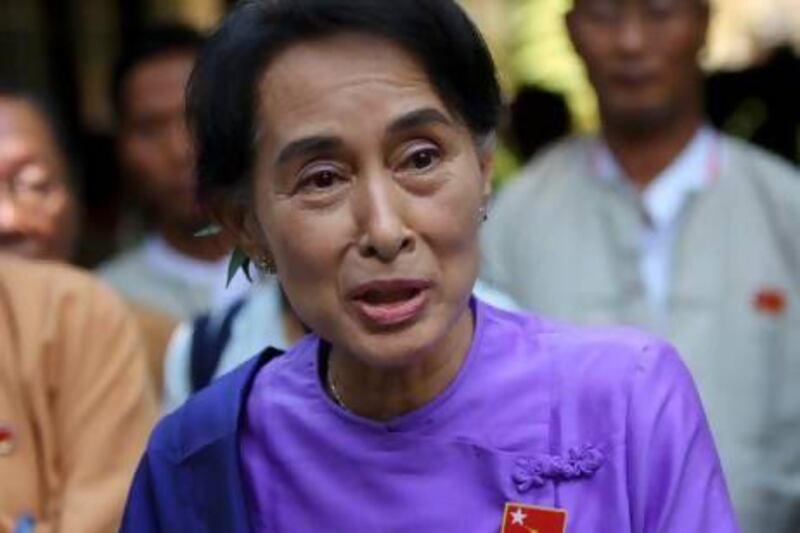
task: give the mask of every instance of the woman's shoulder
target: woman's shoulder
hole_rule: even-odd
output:
[[[547,319],[540,319],[539,341],[558,354],[567,354],[574,359],[589,364],[594,364],[601,360],[605,365],[617,366],[621,368],[644,368],[657,363],[658,358],[672,358],[676,357],[675,350],[668,341],[655,335],[633,327],[618,325],[580,325],[564,323]]]
[[[240,417],[246,406],[246,399],[256,380],[265,371],[282,365],[283,352],[273,348],[268,348],[257,355],[249,359],[230,372],[220,377],[192,396],[182,405],[159,422],[153,432],[148,445],[148,452],[158,454],[171,463],[178,463],[209,445],[224,439],[234,438],[238,430]]]
[[[567,388],[580,394],[601,395],[630,393],[632,380],[652,379],[683,382],[689,378],[687,369],[674,347],[667,341],[657,336],[631,327],[613,326],[590,326],[570,324],[532,314],[491,309],[491,320],[499,334],[514,340],[506,346],[513,346],[518,356],[537,368],[549,373]]]

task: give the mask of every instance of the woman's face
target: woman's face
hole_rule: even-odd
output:
[[[250,251],[258,250],[272,258],[290,301],[302,320],[340,351],[374,367],[405,366],[424,356],[467,344],[472,333],[467,303],[476,276],[478,256],[477,232],[490,191],[489,154],[479,150],[465,124],[442,103],[418,63],[399,46],[377,38],[348,35],[295,45],[280,54],[269,66],[260,84],[259,136],[254,177],[254,211],[246,225]]]

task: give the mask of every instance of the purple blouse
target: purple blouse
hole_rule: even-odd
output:
[[[422,532],[499,532],[507,502],[567,510],[567,532],[615,533],[636,532],[738,532],[716,450],[692,379],[672,347],[659,340],[630,329],[579,328],[550,322],[531,315],[506,312],[475,301],[476,326],[471,349],[458,376],[438,398],[417,410],[384,423],[361,418],[338,407],[325,393],[318,372],[319,337],[308,336],[285,355],[259,370],[249,397],[241,431],[241,459],[252,526],[257,531],[286,532],[341,532],[364,531]]]

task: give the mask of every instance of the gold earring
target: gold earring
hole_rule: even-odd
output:
[[[268,275],[275,275],[277,272],[276,266],[272,262],[268,260],[266,256],[262,256],[258,258],[257,263],[258,268]]]

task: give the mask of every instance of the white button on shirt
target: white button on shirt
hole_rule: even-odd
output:
[[[680,155],[649,184],[639,195],[643,215],[639,251],[639,270],[644,289],[652,310],[659,321],[663,322],[666,315],[671,275],[673,245],[680,215],[690,196],[701,190],[716,177],[718,162],[717,134],[708,126],[700,129]],[[605,143],[598,142],[597,173],[599,178],[632,187],[624,172]]]

